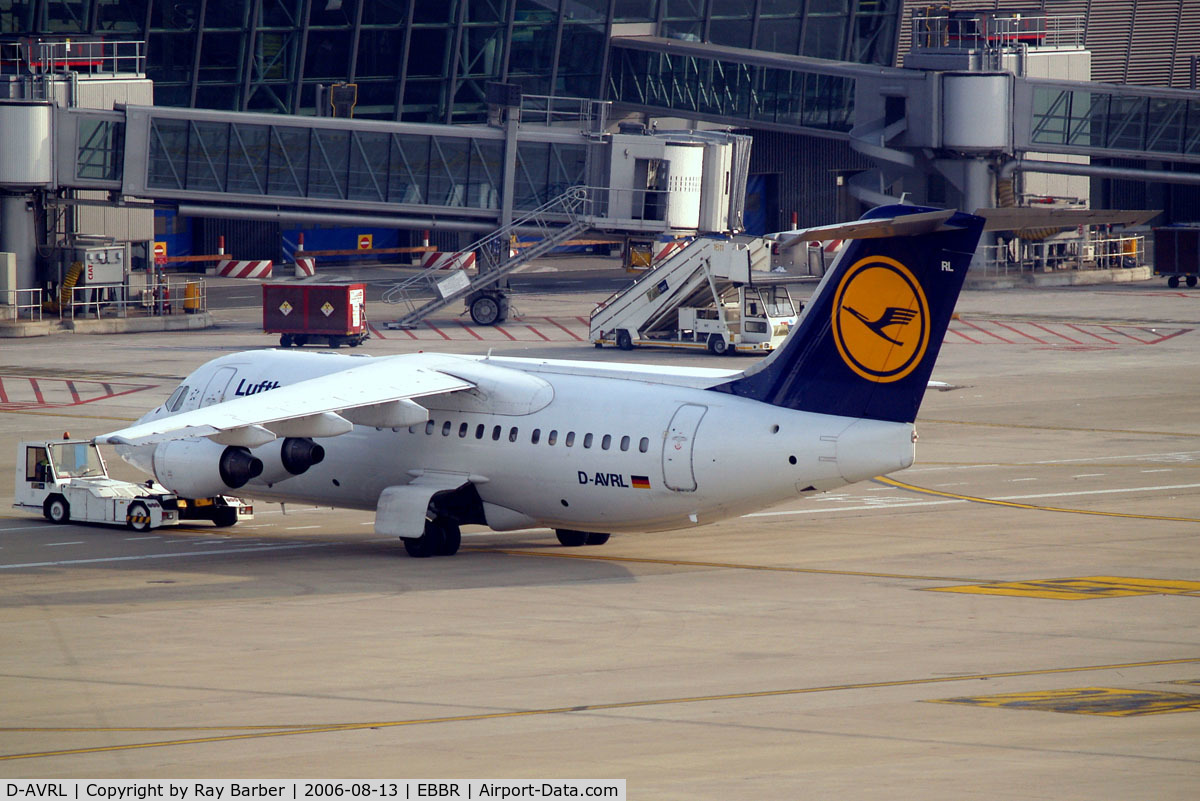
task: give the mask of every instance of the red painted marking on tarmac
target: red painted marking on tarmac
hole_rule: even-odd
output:
[[[1091,336],[1099,339],[1110,344],[1117,345],[1116,341],[1108,339],[1100,335],[1090,331],[1085,330],[1074,324],[1067,324],[1067,326],[1076,330],[1083,334]]]
[[[458,323],[465,331],[478,340],[482,340],[483,338],[464,322],[459,319]]]
[[[1157,344],[1172,338],[1179,336],[1183,334],[1188,333],[1194,329],[1181,329],[1173,333],[1162,337],[1151,344]]]
[[[1120,330],[1112,326],[1104,325],[1103,328],[1111,332],[1131,339],[1140,344],[1151,344],[1134,336],[1126,331]]]
[[[1033,336],[1014,327],[999,321],[993,321],[994,323],[1011,331],[1032,340],[1037,343],[1045,345],[1050,344],[1041,339]]]
[[[532,332],[546,341],[550,341],[549,338],[544,335],[539,331],[531,324],[527,324],[525,327],[529,328]]]
[[[575,320],[576,319],[582,324],[590,327],[590,320],[582,316],[576,316]]]
[[[548,317],[546,317],[547,322],[551,323],[561,329],[574,339],[578,341],[583,341],[581,337],[580,337],[560,323]]]
[[[367,326],[368,331],[373,335],[371,336],[377,337],[380,339],[387,340],[385,339],[389,338],[382,334],[381,331],[374,326],[368,323]]]
[[[433,323],[426,321],[427,326],[446,340],[452,339],[445,333],[435,326]]]
[[[969,326],[979,331],[1003,342],[1007,344],[1014,344],[1009,340],[1001,336],[974,324],[967,320],[960,318],[959,321],[965,325]]]
[[[1081,345],[1085,343],[1079,341],[1058,332],[1052,330],[1038,323],[1035,322],[1030,324],[1052,335],[1063,339],[1076,345]]]
[[[511,334],[502,326],[495,326],[496,330],[497,330],[512,341],[516,341],[516,338]]]
[[[948,331],[962,337],[972,344],[983,344],[975,339],[967,335],[961,331],[955,328],[949,328]]]
[[[11,409],[56,408],[72,407],[122,396],[154,388],[159,385],[116,384],[84,379],[59,379],[47,378],[37,379],[25,376],[0,376],[0,408]],[[34,394],[34,400],[14,400],[4,388],[3,380],[7,378],[10,390],[13,381],[28,382]],[[46,392],[50,392],[52,387],[56,388],[60,387],[70,393],[71,400],[64,402],[47,399]],[[93,397],[83,397],[85,393],[96,387],[102,388],[102,393]]]

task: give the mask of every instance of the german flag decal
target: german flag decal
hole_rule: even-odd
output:
[[[651,485],[648,476],[630,475],[632,487],[638,489],[650,489]]]

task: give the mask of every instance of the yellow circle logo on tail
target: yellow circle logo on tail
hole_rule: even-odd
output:
[[[920,363],[929,343],[929,307],[922,288],[910,270],[899,262],[886,256],[876,255],[863,258],[850,267],[837,289],[832,310],[832,328],[837,349],[847,366],[861,377],[876,382],[886,383],[903,379]]]

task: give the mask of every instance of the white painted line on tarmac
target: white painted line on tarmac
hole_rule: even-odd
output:
[[[6,527],[0,528],[0,534],[12,531],[43,530],[58,529],[68,527],[68,524],[41,524],[30,526]]]
[[[297,526],[287,527],[283,530],[295,531],[293,530],[304,530],[320,528],[320,525],[308,525],[306,526]]]
[[[328,543],[307,543],[301,544],[266,546],[251,548],[235,548],[218,551],[209,550],[192,552],[151,554],[131,556],[108,557],[15,564],[0,564],[0,570],[103,563],[134,561],[156,559],[170,559],[190,557],[210,556],[216,554],[243,553],[257,551],[274,551],[306,548],[327,547]]]
[[[887,504],[871,503],[853,506],[752,513],[742,516],[748,518],[774,516],[784,516],[849,511],[888,510],[965,503],[970,501],[957,499],[905,502]],[[1187,484],[1183,485],[1167,485],[1147,487],[1101,489],[1094,490],[1003,496],[991,498],[985,500],[1012,501],[1029,500],[1090,495],[1118,494],[1122,493],[1170,491],[1200,488],[1200,484]]]
[[[1106,475],[1104,474],[1079,474],[1071,477],[1076,478],[1099,477]]]
[[[68,542],[43,543],[43,547],[47,547],[66,546],[73,545],[84,544],[84,541],[72,541]]]
[[[123,538],[127,541],[152,540],[162,539],[162,536],[142,536],[140,537],[129,537]]]
[[[1007,480],[1011,483],[1019,482],[1036,481],[1040,479],[1033,477],[1024,477],[1022,478],[1017,478]]]

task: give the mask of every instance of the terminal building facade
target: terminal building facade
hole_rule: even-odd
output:
[[[355,86],[354,119],[436,124],[485,123],[489,113],[488,83],[517,85],[524,94],[607,101],[612,129],[622,120],[676,127],[724,127],[753,135],[745,225],[754,233],[830,223],[856,216],[875,194],[861,187],[874,182],[881,197],[905,192],[924,202],[965,205],[960,179],[923,167],[916,143],[917,167],[897,168],[894,155],[861,144],[866,107],[855,87],[873,67],[886,71],[918,64],[913,51],[963,41],[956,31],[928,26],[931,18],[1022,14],[1046,20],[1041,27],[1074,25],[1073,49],[1087,56],[1045,77],[1181,90],[1196,89],[1200,41],[1200,4],[1186,0],[1157,0],[1132,4],[1080,0],[697,0],[106,0],[0,0],[0,43],[10,46],[35,39],[137,41],[156,106],[305,115],[330,114],[328,86],[346,82]],[[1163,160],[1134,148],[1131,159],[1119,148],[1100,148],[1087,159],[1093,170],[1071,179],[1077,201],[1094,206],[1164,208],[1163,221],[1200,220],[1200,192],[1194,183],[1156,180],[1155,175],[1200,171],[1200,102],[1176,95],[1124,97],[1114,93],[1109,104],[1125,104],[1148,149],[1164,126],[1176,132],[1179,145]],[[279,226],[221,221],[197,233],[211,240],[219,229],[245,239],[244,252],[279,237]],[[973,56],[956,54],[950,68],[982,70],[1009,65],[968,63]],[[159,221],[160,235],[182,230],[180,221]],[[898,106],[885,98],[877,105],[882,120]],[[1018,35],[1010,43],[1016,47],[1048,43]],[[1041,131],[1060,106],[1048,103]],[[1086,119],[1089,133],[1097,129],[1099,116]],[[930,172],[929,179],[914,179],[916,168]],[[1066,128],[1081,112],[1066,111]],[[994,43],[984,34],[981,53]]]

